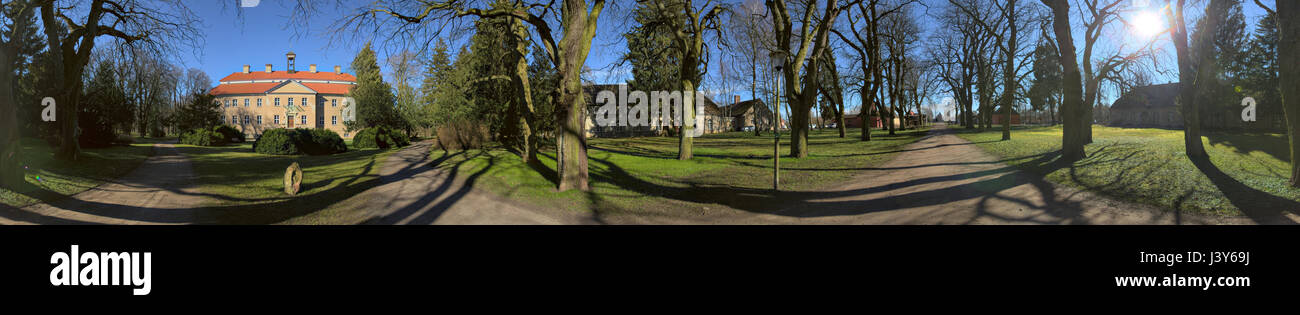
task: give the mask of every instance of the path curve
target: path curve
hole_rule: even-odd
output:
[[[610,217],[606,222],[644,224],[915,224],[938,225],[961,224],[1254,224],[1249,218],[1188,215],[1151,206],[1118,201],[1088,192],[1048,182],[1041,177],[1004,164],[969,141],[959,137],[944,125],[935,125],[927,136],[907,146],[892,160],[855,176],[852,180],[826,187],[815,192],[783,192],[779,196],[784,205],[777,211],[762,213],[734,209],[716,204],[708,204],[709,214],[686,217]]]
[[[380,173],[383,184],[362,193],[367,201],[365,205],[369,218],[363,223],[370,224],[585,224],[596,223],[588,216],[577,212],[558,209],[539,209],[518,203],[473,187],[472,182],[477,175],[457,176],[449,170],[433,168],[437,161],[429,157],[434,141],[426,140],[411,145],[389,156],[383,165]]]
[[[206,200],[193,185],[195,177],[190,160],[176,148],[174,142],[153,144],[153,154],[127,175],[107,182],[98,186],[51,203],[37,203],[19,209],[7,208],[0,210],[8,213],[0,217],[0,224],[189,224],[197,221],[198,209]]]

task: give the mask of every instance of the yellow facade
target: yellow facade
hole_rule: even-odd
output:
[[[266,93],[220,95],[215,98],[221,105],[224,122],[237,127],[250,137],[254,138],[266,130],[277,128],[322,128],[332,130],[345,138],[351,137],[345,130],[342,109],[348,104],[343,95],[318,93],[295,81],[287,81],[282,85]]]

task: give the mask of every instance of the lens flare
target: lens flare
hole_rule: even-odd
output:
[[[1165,30],[1165,22],[1161,19],[1160,15],[1155,12],[1149,11],[1141,12],[1134,16],[1132,28],[1136,34],[1145,37],[1150,37],[1158,34]]]

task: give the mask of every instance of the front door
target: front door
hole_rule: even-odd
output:
[[[293,127],[294,129],[294,116],[290,115],[287,116],[288,120],[288,128],[292,129]]]

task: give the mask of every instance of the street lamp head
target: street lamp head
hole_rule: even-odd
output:
[[[774,50],[769,53],[769,56],[773,65],[775,71],[780,72],[783,68],[788,57],[788,53],[783,50]]]

